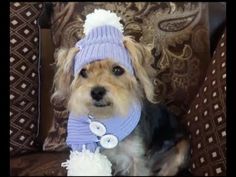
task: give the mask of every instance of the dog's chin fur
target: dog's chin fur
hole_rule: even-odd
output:
[[[139,124],[129,136],[119,143],[117,147],[111,150],[105,150],[103,151],[111,161],[113,165],[113,175],[143,176],[158,175],[175,175],[179,169],[183,167],[186,162],[186,158],[188,154],[188,144],[183,133],[176,122],[175,118],[168,113],[165,109],[153,104],[145,107],[147,99],[149,104],[158,102],[154,97],[154,87],[152,83],[152,78],[156,75],[151,67],[152,55],[148,49],[132,40],[130,37],[124,37],[124,45],[129,52],[134,70],[134,76],[125,70],[124,74],[117,76],[112,72],[112,68],[117,65],[112,58],[105,59],[90,63],[83,68],[86,70],[86,77],[82,74],[72,75],[73,59],[78,50],[77,48],[63,49],[59,49],[56,56],[56,64],[57,68],[54,80],[54,92],[51,99],[58,104],[63,104],[71,112],[79,116],[91,114],[99,119],[111,117],[117,115],[126,117],[131,105],[135,102],[140,102],[142,105],[142,115]],[[101,100],[97,103],[91,95],[91,90],[97,86],[105,88],[106,92]],[[145,103],[141,103],[145,100]]]
[[[96,116],[96,118],[106,118],[116,116],[126,117],[127,114],[130,107],[134,102],[141,101],[142,95],[141,87],[139,85],[135,77],[126,71],[121,75],[117,76],[112,73],[112,67],[119,65],[110,59],[105,59],[105,60],[93,62],[84,67],[85,70],[86,68],[87,78],[84,78],[79,74],[76,76],[71,85],[71,95],[68,102],[68,107],[70,111],[80,116],[85,115],[91,114]],[[97,106],[95,101],[91,96],[91,90],[98,86],[106,88],[106,93],[103,98],[99,103],[105,104],[102,106]]]

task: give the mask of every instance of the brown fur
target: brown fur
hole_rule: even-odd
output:
[[[173,176],[178,173],[179,170],[184,168],[186,165],[188,156],[189,148],[189,142],[185,139],[184,139],[180,141],[165,154],[165,158],[158,160],[158,162],[154,168],[155,169],[159,169],[161,170],[157,173],[158,175],[159,176]]]
[[[53,85],[54,89],[54,92],[51,98],[51,100],[58,102],[62,102],[61,101],[69,98],[70,92],[70,85],[72,81],[73,78],[72,73],[72,67],[73,59],[78,50],[77,48],[72,48],[68,49],[64,48],[62,48],[55,52],[55,56],[56,72],[54,77],[54,81]]]
[[[157,103],[157,100],[154,99],[154,86],[151,80],[151,79],[155,74],[154,70],[151,67],[151,63],[153,62],[153,58],[150,51],[146,48],[140,44],[136,42],[130,37],[125,37],[124,40],[124,44],[125,46],[128,50],[131,56],[132,63],[134,67],[135,71],[135,73],[140,82],[140,86],[141,84],[143,88],[146,96],[149,101],[153,103]]]

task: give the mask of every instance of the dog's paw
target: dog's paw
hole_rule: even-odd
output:
[[[133,164],[134,166],[133,160],[132,158],[126,155],[119,155],[121,156],[117,157],[115,161],[112,166],[113,166],[113,175],[116,176],[130,176],[131,173],[132,175],[133,169]]]
[[[127,171],[122,170],[124,171],[120,171],[114,172],[113,176],[130,176],[130,172],[126,170]]]
[[[178,165],[166,163],[166,165],[165,163],[156,175],[159,176],[173,176],[177,174],[179,170],[179,166]]]
[[[122,165],[118,167],[116,167],[116,169],[114,171],[113,175],[116,176],[130,176],[133,170],[132,167],[133,169],[133,165],[131,164],[125,164],[127,165]]]

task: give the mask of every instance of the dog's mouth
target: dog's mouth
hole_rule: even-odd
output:
[[[97,101],[92,104],[96,107],[100,107],[99,108],[111,106],[113,104],[111,102],[103,101]]]
[[[102,100],[97,101],[93,100],[93,101],[89,103],[88,108],[88,112],[93,115],[97,118],[100,119],[107,118],[113,116],[114,112],[113,102],[107,99],[104,99]]]

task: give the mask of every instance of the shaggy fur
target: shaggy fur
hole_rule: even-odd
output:
[[[103,153],[106,154],[113,165],[113,175],[119,175],[138,176],[142,175],[146,176],[151,175],[174,175],[185,166],[188,157],[189,145],[185,137],[185,132],[178,124],[175,117],[168,112],[162,104],[156,104],[159,100],[155,100],[154,87],[151,79],[155,73],[151,66],[152,56],[149,50],[145,47],[137,43],[129,37],[124,37],[124,45],[130,54],[135,75],[131,75],[126,71],[121,75],[117,76],[112,72],[115,66],[119,66],[111,57],[104,60],[92,62],[83,68],[84,73],[79,73],[74,78],[72,73],[73,69],[73,57],[78,52],[78,48],[63,49],[59,49],[56,56],[56,65],[57,67],[54,82],[55,91],[51,98],[59,102],[66,100],[68,110],[79,115],[86,115],[89,113],[93,114],[97,118],[101,119],[116,115],[126,115],[132,102],[140,101],[143,106],[142,116],[140,122],[133,132],[114,149],[104,150]],[[90,93],[97,86],[105,88],[106,92],[100,101],[94,100]],[[105,106],[97,106],[98,103]]]

